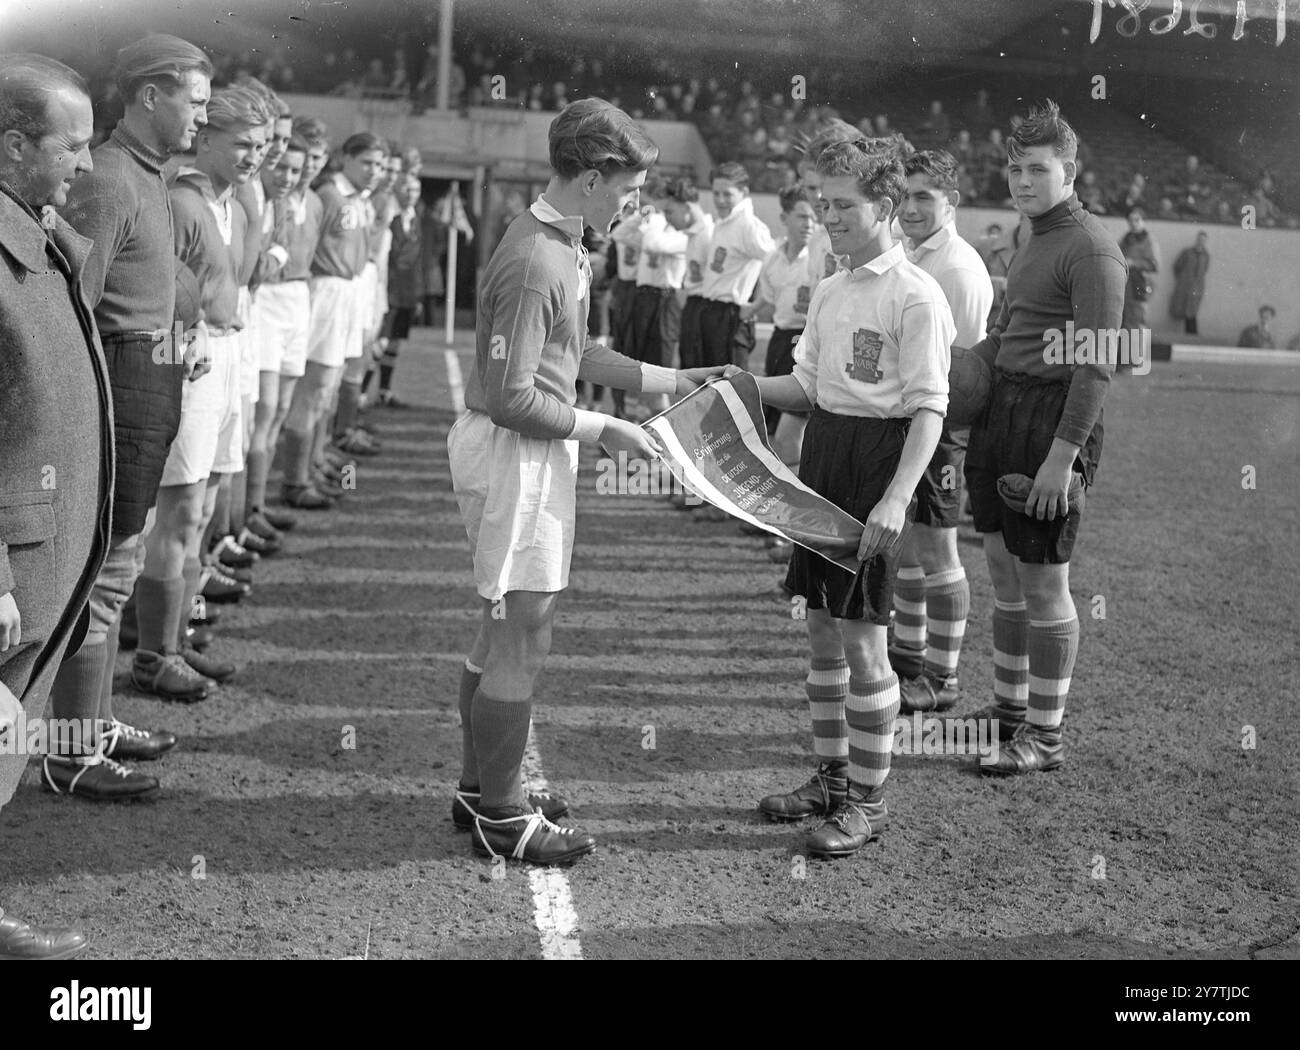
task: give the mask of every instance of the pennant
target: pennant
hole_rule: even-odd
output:
[[[785,538],[855,574],[862,568],[856,555],[865,525],[802,483],[769,447],[758,386],[753,376],[745,372],[730,379],[712,380],[643,425],[658,437],[670,470],[682,485],[735,518]]]

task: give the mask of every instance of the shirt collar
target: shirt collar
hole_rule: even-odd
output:
[[[225,204],[234,198],[234,184],[229,184],[220,195],[216,194],[208,177],[196,167],[183,166],[177,170],[176,181],[184,180],[192,182],[202,193],[206,199],[218,204]]]
[[[850,278],[854,280],[863,279],[869,275],[878,276],[882,275],[906,259],[904,248],[901,243],[896,243],[888,249],[868,262],[850,271]]]
[[[956,234],[955,223],[951,220],[920,244],[909,241],[912,246],[911,255],[919,255],[925,252],[936,251],[946,246]]]
[[[728,224],[742,216],[749,216],[753,214],[753,207],[752,198],[745,197],[733,207],[732,211],[724,218],[719,218],[715,221],[717,225]]]
[[[354,196],[357,192],[356,188],[342,172],[337,172],[334,176],[334,183],[339,192],[346,197]]]
[[[537,199],[530,208],[532,215],[540,221],[555,228],[564,233],[572,240],[580,243],[583,235],[583,222],[581,216],[563,216],[543,195],[539,195]]]
[[[109,136],[140,163],[152,171],[161,172],[168,160],[168,155],[156,151],[145,144],[128,130],[123,122],[119,122]]]

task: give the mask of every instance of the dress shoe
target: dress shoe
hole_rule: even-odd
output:
[[[781,821],[796,821],[811,816],[828,816],[835,811],[843,800],[847,790],[847,763],[842,761],[820,763],[811,779],[800,787],[789,793],[769,795],[760,800],[757,807],[770,818]]]
[[[200,675],[218,683],[224,683],[237,673],[236,665],[221,661],[196,651],[193,647],[186,646],[181,649],[180,655],[189,666]]]
[[[136,688],[165,700],[189,703],[201,701],[207,698],[209,689],[214,683],[196,671],[177,653],[162,655],[138,650],[132,664],[132,681]]]
[[[888,821],[888,812],[883,800],[883,793],[879,788],[869,793],[859,790],[855,786],[825,822],[808,836],[806,847],[811,855],[822,857],[845,857],[857,852],[868,843],[878,838]]]
[[[324,510],[333,509],[334,501],[323,495],[310,485],[294,486],[282,486],[281,499],[286,505],[301,510]]]
[[[481,796],[480,792],[457,788],[452,808],[452,817],[454,825],[460,830],[470,830],[473,826]],[[539,811],[549,820],[554,821],[568,814],[569,808],[567,801],[561,796],[547,792],[538,792],[526,795],[526,804],[532,810]]]
[[[101,736],[100,745],[104,757],[120,760],[153,761],[176,745],[178,739],[171,732],[142,730],[113,719]]]
[[[283,533],[291,531],[297,526],[298,520],[296,516],[288,512],[271,508],[262,508],[257,512],[273,527]]]
[[[900,701],[902,713],[925,712],[941,712],[952,708],[960,697],[956,674],[941,679],[924,673],[914,678],[900,678]]]
[[[529,863],[543,865],[567,863],[595,850],[596,842],[593,837],[573,828],[562,827],[551,822],[540,812],[532,811],[489,816],[481,812],[475,817],[472,832],[473,847],[476,853],[494,858],[500,856]]]
[[[206,573],[207,577],[201,588],[201,593],[208,602],[221,603],[237,602],[251,594],[251,585],[240,581],[222,571],[217,566],[209,566]]]
[[[240,545],[232,535],[226,535],[216,542],[210,553],[221,565],[231,568],[250,568],[260,560],[258,554]]]
[[[410,407],[407,402],[402,401],[387,391],[380,391],[378,397],[378,406],[387,409],[404,409]]]
[[[1061,727],[1047,728],[1024,723],[1020,726],[1011,742],[1000,747],[995,760],[989,763],[981,759],[979,768],[982,774],[997,776],[1011,776],[1056,770],[1064,764],[1062,734]]]
[[[128,801],[149,798],[159,791],[160,785],[157,779],[136,772],[110,758],[97,755],[89,758],[75,759],[47,755],[42,762],[42,782],[47,789],[55,793],[81,797],[91,801]]]
[[[88,940],[82,932],[70,928],[33,926],[0,910],[0,960],[58,960],[71,958],[81,953],[88,945]]]

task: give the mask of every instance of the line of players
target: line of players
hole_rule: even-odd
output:
[[[255,564],[280,550],[298,518],[289,510],[328,511],[355,488],[357,457],[379,455],[382,443],[361,413],[376,375],[378,404],[401,407],[391,390],[394,365],[424,291],[420,262],[419,155],[363,131],[341,142],[337,170],[326,171],[331,145],[321,120],[291,113],[284,101],[255,80],[211,90],[205,56],[182,40],[155,35],[125,49],[118,60],[128,105],[114,148],[126,149],[166,183],[176,283],[174,326],[133,349],[129,367],[154,371],[133,386],[123,364],[112,370],[119,432],[140,416],[161,420],[179,408],[171,443],[149,435],[165,462],[141,495],[143,526],[114,527],[114,547],[97,586],[107,640],[83,648],[66,662],[52,691],[53,716],[99,731],[56,739],[43,763],[43,783],[51,790],[95,801],[153,796],[161,784],[121,761],[156,759],[177,743],[174,734],[130,726],[112,714],[113,669],[118,648],[134,648],[131,677],[136,688],[168,701],[199,702],[238,672],[235,665],[207,654],[220,613],[211,606],[251,595]],[[106,271],[121,261],[123,241],[113,164],[97,165],[74,183],[64,215],[75,228],[107,245]],[[156,376],[171,367],[182,384],[177,398],[157,389]],[[278,451],[281,508],[268,505],[268,482]],[[167,127],[168,114],[191,123],[190,133]],[[114,283],[101,272],[100,305]],[[136,467],[120,456],[119,472]],[[124,610],[109,629],[115,604]]]
[[[778,194],[784,236],[775,242],[766,223],[754,214],[743,165],[722,163],[710,175],[717,220],[702,208],[699,190],[688,180],[649,176],[640,193],[640,209],[613,228],[609,253],[617,269],[611,296],[611,336],[615,349],[653,366],[670,363],[677,344],[682,368],[723,364],[746,367],[756,343],[755,321],[771,319],[775,325],[765,355],[764,376],[790,375],[794,369],[794,353],[816,285],[843,267],[820,220],[825,208],[816,160],[829,145],[862,139],[860,130],[832,119],[808,145],[799,170],[800,182]],[[946,428],[920,488],[915,519],[906,541],[894,599],[895,617],[890,646],[891,663],[900,676],[902,711],[946,711],[958,698],[957,665],[970,606],[969,585],[956,545],[967,431]],[[957,345],[971,347],[984,338],[995,291],[980,254],[956,231],[957,163],[945,150],[913,152],[904,141],[887,140],[906,154],[907,193],[893,225],[895,241],[904,245],[908,259],[937,280],[953,313]],[[765,407],[767,431],[776,453],[797,470],[808,413]],[[773,561],[788,562],[791,544],[763,533]],[[697,521],[728,521],[726,513],[707,505],[694,511]],[[621,391],[614,391],[614,415],[627,417]],[[662,394],[646,406],[652,413],[667,407]],[[673,505],[685,509],[687,500],[674,494]]]

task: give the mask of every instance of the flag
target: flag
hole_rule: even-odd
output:
[[[760,395],[754,376],[745,372],[730,379],[713,380],[642,425],[654,433],[664,450],[664,459],[677,480],[713,505],[739,519],[789,540],[856,574],[861,566],[856,555],[865,525],[802,483],[768,445]]]

